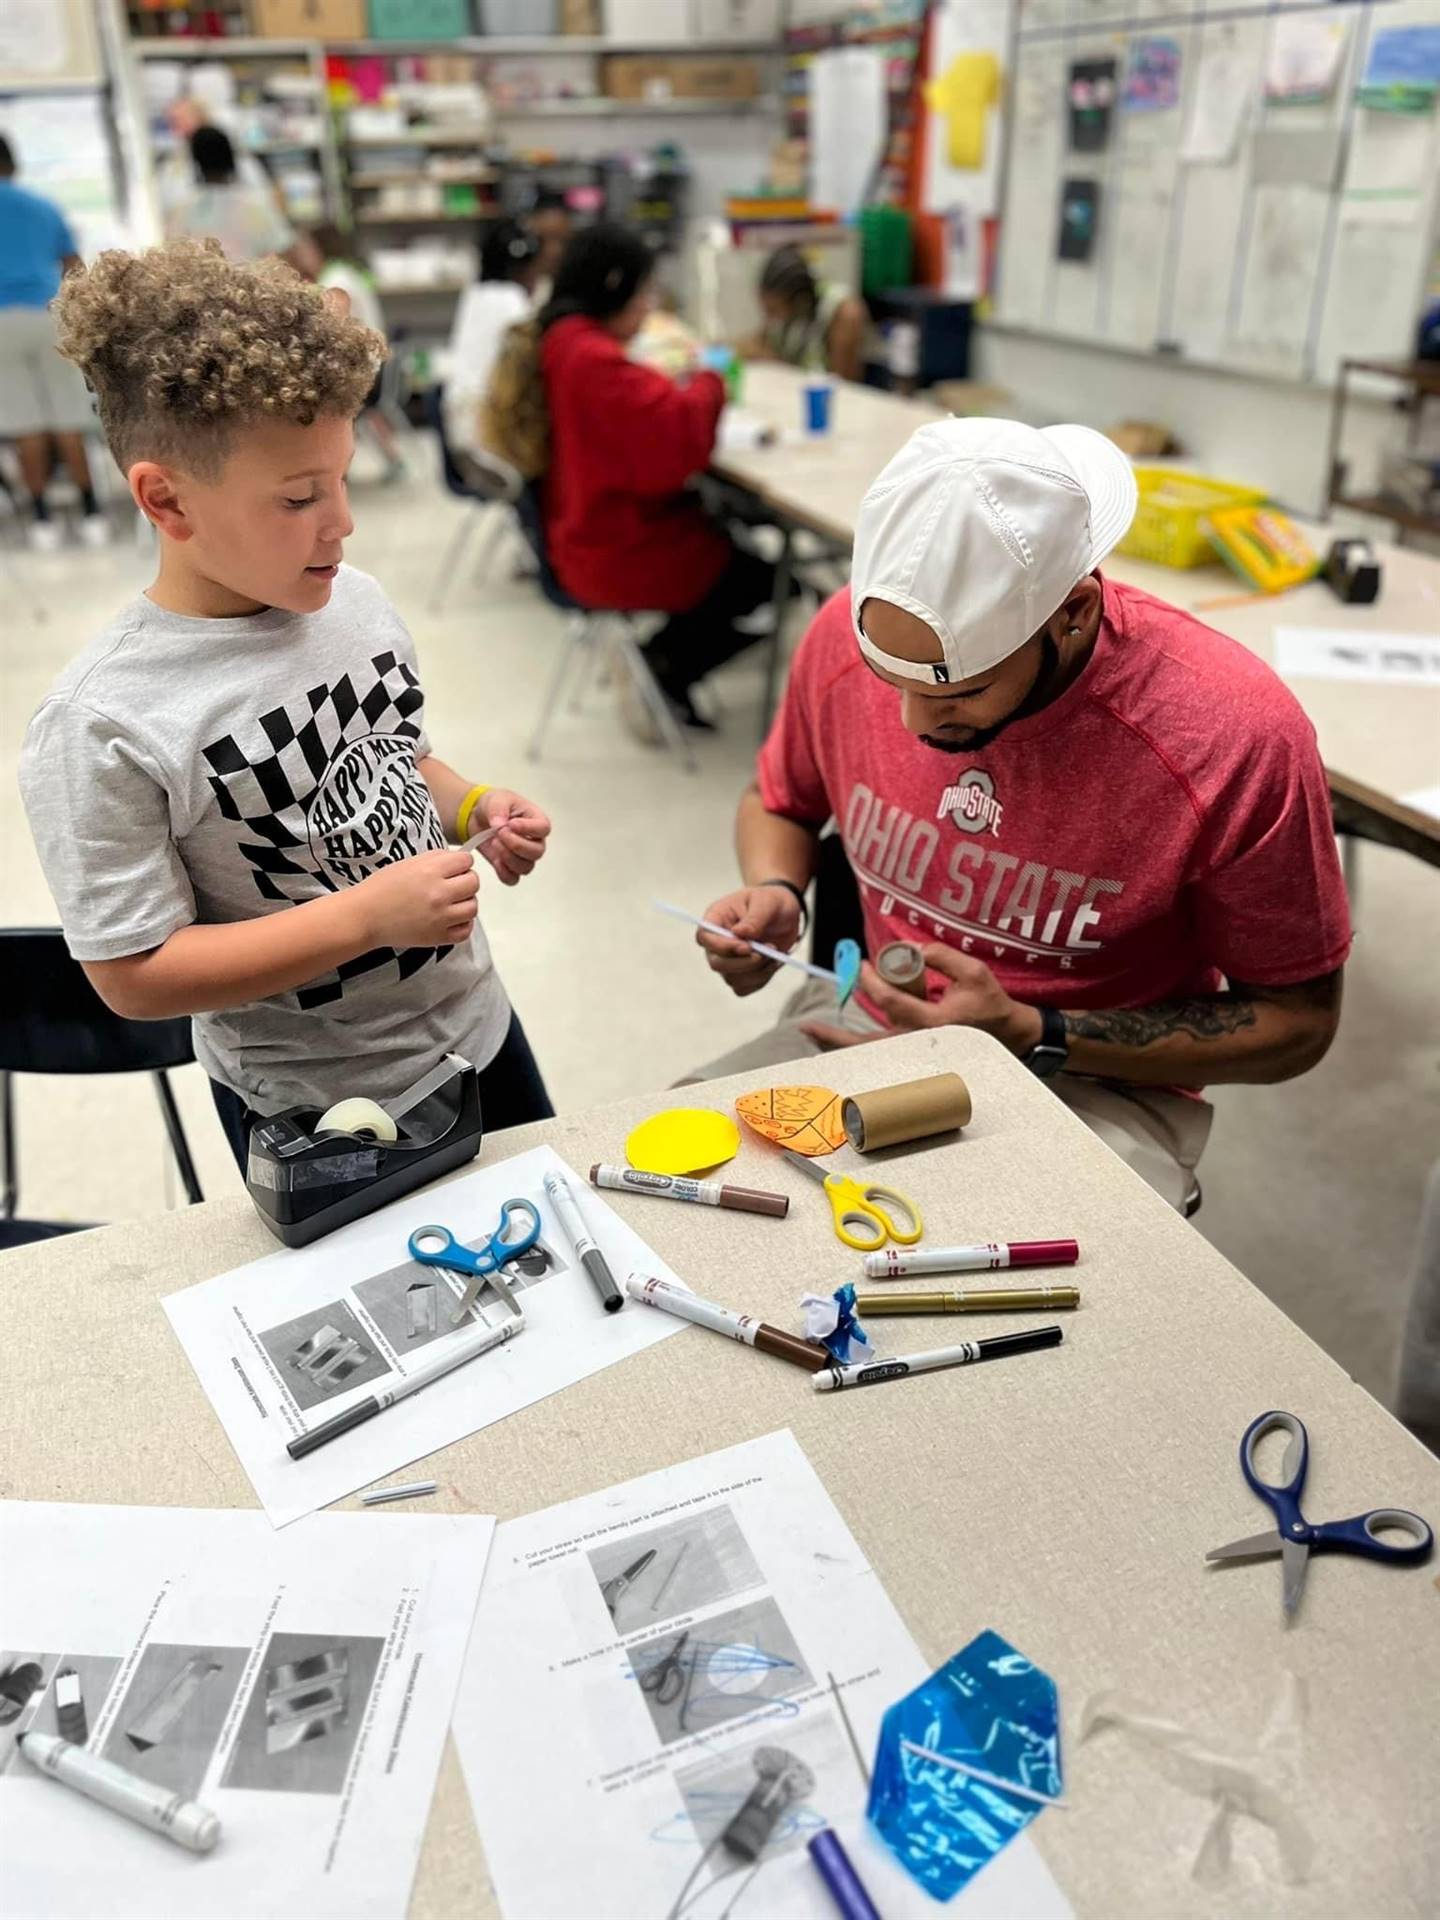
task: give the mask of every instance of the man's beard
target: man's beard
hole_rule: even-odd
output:
[[[1007,731],[1014,723],[1026,717],[1043,703],[1044,691],[1058,666],[1058,649],[1048,633],[1043,637],[1041,661],[1031,688],[1017,706],[1006,716],[987,728],[970,730],[964,741],[923,734],[919,736],[922,743],[934,750],[950,755],[975,754],[981,752]]]

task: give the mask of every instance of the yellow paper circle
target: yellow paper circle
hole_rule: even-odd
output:
[[[650,1117],[631,1132],[626,1141],[626,1155],[631,1166],[640,1171],[677,1176],[691,1175],[730,1161],[739,1149],[739,1129],[727,1115],[704,1109],[670,1109]]]

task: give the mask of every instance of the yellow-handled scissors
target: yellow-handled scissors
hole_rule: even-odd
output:
[[[914,1245],[922,1237],[923,1225],[917,1205],[907,1195],[894,1189],[875,1185],[862,1186],[844,1173],[828,1172],[810,1157],[783,1148],[784,1158],[822,1184],[831,1203],[835,1234],[843,1243],[856,1250],[867,1252],[877,1250],[891,1240],[901,1245]]]

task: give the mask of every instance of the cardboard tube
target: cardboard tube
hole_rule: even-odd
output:
[[[929,1137],[966,1126],[972,1117],[972,1103],[966,1083],[955,1073],[939,1073],[919,1080],[848,1097],[842,1103],[842,1119],[850,1144],[858,1151],[864,1152]]]
[[[876,970],[885,982],[920,1000],[926,1000],[925,968],[921,949],[913,943],[906,941],[893,941],[881,948],[876,960]]]

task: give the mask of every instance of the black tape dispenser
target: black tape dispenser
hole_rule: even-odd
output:
[[[301,1247],[470,1161],[480,1149],[483,1127],[476,1069],[453,1052],[391,1102],[343,1101],[329,1110],[297,1106],[258,1122],[251,1131],[246,1186],[265,1223],[286,1246]]]

